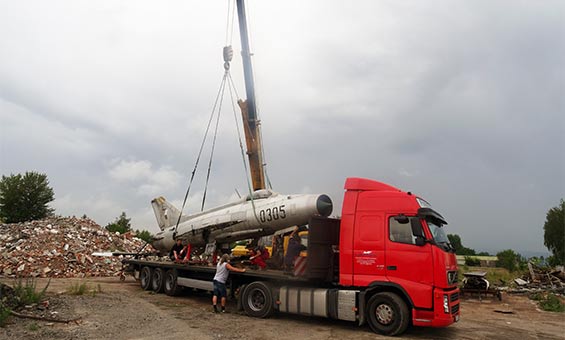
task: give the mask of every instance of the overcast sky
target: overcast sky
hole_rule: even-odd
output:
[[[543,244],[543,227],[547,210],[565,196],[565,5],[564,1],[353,1],[247,1],[255,75],[268,172],[275,190],[284,193],[328,193],[335,203],[334,214],[340,214],[345,177],[357,176],[380,180],[425,198],[449,220],[448,232],[459,234],[467,247],[490,250],[547,251]],[[158,230],[149,201],[160,194],[180,206],[223,73],[222,47],[231,40],[236,51],[231,70],[240,96],[244,94],[238,30],[226,40],[228,0],[186,1],[0,1],[0,175],[36,170],[47,174],[57,198],[52,204],[60,215],[87,215],[103,226],[125,211],[136,229]],[[207,207],[227,202],[248,191],[232,112],[226,96],[208,191]],[[187,213],[199,210],[209,154],[206,148],[189,200]]]

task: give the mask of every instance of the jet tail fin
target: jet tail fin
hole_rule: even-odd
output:
[[[177,208],[168,202],[166,200],[164,197],[157,197],[150,202],[152,206],[160,229],[163,230],[168,227],[176,225],[177,222],[181,213]]]

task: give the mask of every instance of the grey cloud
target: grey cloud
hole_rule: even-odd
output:
[[[564,46],[563,4],[559,2],[528,3],[479,1],[387,2],[361,1],[353,5],[330,1],[280,3],[249,1],[256,78],[269,174],[278,192],[326,192],[333,197],[338,215],[346,176],[368,176],[423,195],[450,220],[450,232],[458,233],[469,247],[544,251],[541,238],[545,212],[565,195]],[[149,2],[95,3],[62,1],[48,4],[16,2],[0,14],[0,173],[34,170],[47,172],[57,195],[56,210],[65,214],[91,214],[101,225],[110,222],[123,210],[133,217],[134,227],[156,229],[148,201],[155,192],[181,204],[223,70],[221,56],[225,32],[225,2],[185,2],[163,7]],[[211,178],[208,207],[233,198],[235,189],[244,194],[247,187],[231,110],[225,105]],[[110,176],[117,161],[151,163],[149,174],[133,182]],[[209,149],[205,151],[192,192],[189,211],[199,210]],[[232,69],[239,93],[243,93],[237,35]],[[171,176],[153,177],[161,169]]]

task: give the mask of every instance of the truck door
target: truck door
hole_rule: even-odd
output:
[[[385,221],[384,217],[384,213],[368,213],[360,212],[355,224],[355,233],[353,248],[353,284],[357,286],[366,286],[370,283],[376,281],[386,281],[384,241],[385,241],[384,225]]]
[[[416,237],[413,232],[413,221],[421,227],[421,220],[417,217],[409,217],[403,216],[403,219],[396,216],[388,216],[387,221],[388,228],[386,228],[388,232],[386,239],[386,275],[389,280],[398,284],[404,288],[413,300],[415,307],[424,308],[432,308],[433,274],[433,266],[432,249],[430,243],[425,243],[422,245],[416,245]]]

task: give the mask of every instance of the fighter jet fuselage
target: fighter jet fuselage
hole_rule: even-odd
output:
[[[307,224],[310,218],[315,215],[328,216],[332,213],[332,201],[327,195],[311,194],[283,195],[267,190],[259,190],[250,195],[238,201],[221,206],[198,213],[181,217],[177,228],[180,212],[162,197],[157,198],[152,201],[153,208],[161,231],[155,235],[152,245],[162,253],[167,253],[172,247],[177,238],[196,246],[203,245],[214,241],[218,244],[233,242],[239,240],[258,237],[272,234],[278,230],[286,228],[290,226]]]

